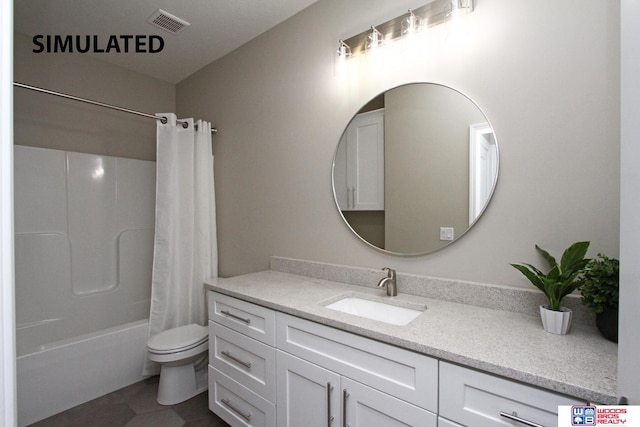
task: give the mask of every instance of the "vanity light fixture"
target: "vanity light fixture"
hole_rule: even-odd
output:
[[[341,38],[339,41],[339,46],[336,52],[337,52],[338,56],[342,58],[346,58],[350,56],[351,54],[351,49]]]
[[[429,3],[416,9],[409,9],[406,13],[383,23],[370,27],[370,29],[340,41],[337,55],[344,58],[357,56],[379,46],[384,42],[388,42],[405,37],[429,27],[441,24],[451,19],[455,16],[473,11],[474,5],[474,0],[434,0]]]
[[[473,5],[471,0],[450,0],[448,9],[446,14],[448,19],[449,17],[460,15],[469,11],[472,10]]]
[[[371,31],[367,37],[367,43],[365,49],[368,51],[376,49],[383,44],[384,36],[375,26],[371,26]]]
[[[404,37],[404,35],[410,35],[415,33],[421,30],[422,24],[422,19],[415,15],[412,9],[408,10],[409,15],[402,20],[401,28],[402,27],[401,33]]]

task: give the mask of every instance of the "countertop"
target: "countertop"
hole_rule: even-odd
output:
[[[230,278],[211,279],[205,282],[206,289],[214,291],[286,313],[444,360],[543,388],[590,402],[605,404],[616,404],[617,384],[617,345],[601,337],[594,327],[574,322],[568,335],[556,335],[543,331],[539,317],[525,314],[480,307],[400,293],[397,297],[388,297],[383,289],[348,284],[269,270]],[[425,312],[405,326],[397,326],[336,311],[323,306],[353,293],[370,295],[376,298],[392,298],[398,303],[427,305]]]

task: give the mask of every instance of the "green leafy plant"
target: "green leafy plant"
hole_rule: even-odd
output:
[[[603,312],[608,308],[617,308],[619,301],[619,262],[616,258],[611,258],[599,253],[596,259],[591,260],[582,276],[578,281],[581,287],[582,303],[590,308],[590,312],[595,315]]]
[[[564,251],[559,265],[555,258],[545,250],[535,245],[536,250],[542,255],[547,262],[549,267],[549,271],[544,273],[533,265],[525,263],[512,263],[511,265],[522,273],[531,283],[545,294],[549,302],[549,309],[556,311],[560,311],[561,303],[562,299],[580,287],[581,283],[577,281],[578,277],[584,270],[587,264],[592,260],[585,258],[590,242],[588,241],[574,243]]]

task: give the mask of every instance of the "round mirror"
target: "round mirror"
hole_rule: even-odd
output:
[[[333,187],[336,204],[348,227],[365,242],[378,249],[397,255],[421,255],[438,250],[458,239],[476,222],[489,203],[497,181],[499,159],[496,138],[488,119],[474,102],[458,91],[444,85],[429,83],[415,83],[397,87],[380,94],[359,110],[349,123],[338,144],[333,164]]]

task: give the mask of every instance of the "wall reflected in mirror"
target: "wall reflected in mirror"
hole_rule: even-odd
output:
[[[489,203],[497,181],[499,161],[498,148],[495,134],[486,116],[474,102],[460,92],[444,85],[429,83],[416,83],[397,87],[380,94],[360,109],[348,124],[338,144],[333,164],[333,187],[336,205],[349,228],[366,243],[378,249],[397,255],[422,255],[441,249],[464,235],[480,217]]]

